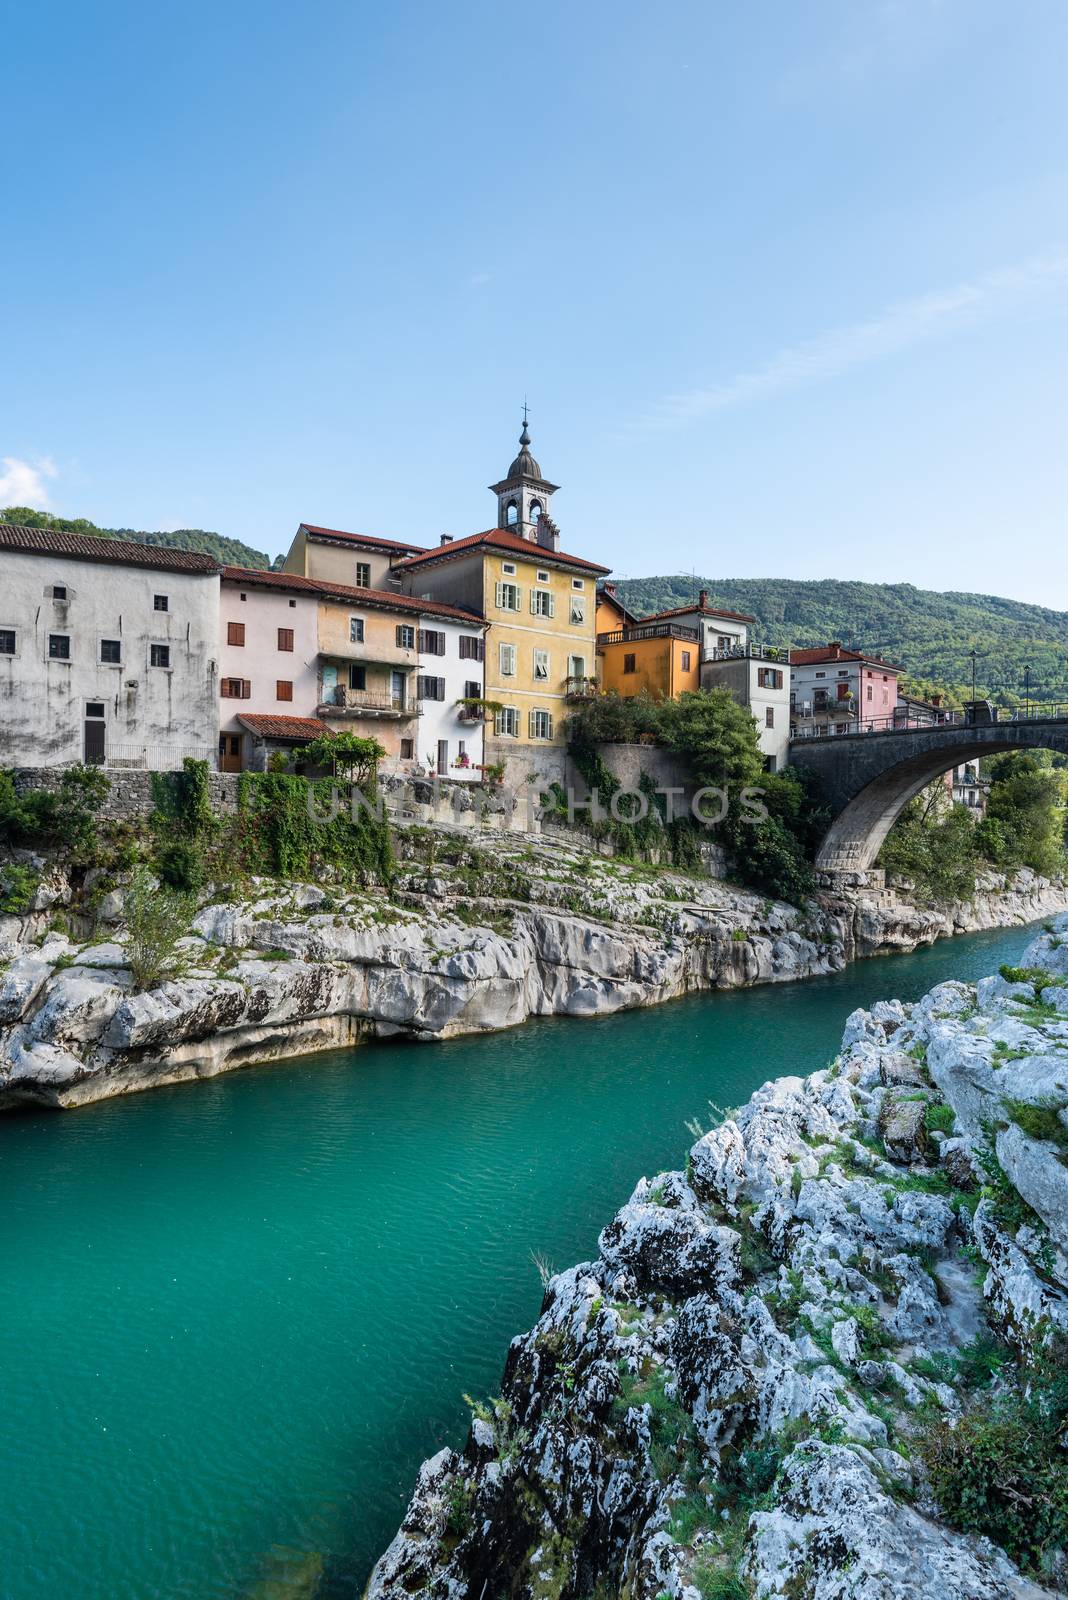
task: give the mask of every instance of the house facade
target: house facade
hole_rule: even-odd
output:
[[[791,726],[796,737],[823,736],[893,727],[899,698],[898,683],[902,669],[875,655],[844,648],[840,642],[834,640],[825,646],[791,650],[790,699]]]
[[[319,592],[314,584],[293,575],[226,566],[220,582],[219,770],[240,771],[263,764],[263,720],[249,723],[246,718],[307,719],[315,717],[317,701]],[[276,738],[271,746],[284,749],[298,741]]]
[[[0,523],[0,561],[4,578],[0,595],[0,765],[55,766],[85,761],[120,768],[179,768],[184,755],[215,761],[218,729],[219,619],[220,563],[202,554]]]
[[[366,589],[389,589],[395,563],[409,555],[417,553],[422,547],[404,542],[353,533],[301,522],[283,565],[284,571],[319,581]]]

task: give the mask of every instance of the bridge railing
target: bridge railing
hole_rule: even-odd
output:
[[[855,718],[849,721],[823,725],[807,722],[794,724],[791,729],[791,739],[832,739],[848,735],[931,731],[946,727],[977,727],[1039,722],[1068,718],[1068,703],[1042,703],[1014,709],[993,707],[979,715],[965,710],[946,711],[927,717],[903,713],[871,718]],[[795,718],[800,715],[795,707],[792,714]]]

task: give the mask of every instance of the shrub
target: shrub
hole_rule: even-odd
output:
[[[26,865],[12,863],[0,869],[0,914],[18,916],[25,914],[32,906],[39,880],[38,875]]]
[[[18,795],[11,771],[0,771],[0,842],[34,848],[58,848],[63,850],[72,864],[83,865],[92,860],[97,846],[96,816],[111,786],[100,767],[76,765],[62,770],[57,791],[31,790]]]
[[[189,839],[177,838],[159,847],[154,859],[157,872],[162,883],[168,887],[184,894],[195,894],[202,886],[205,874],[203,858],[197,845]]]
[[[138,992],[155,987],[175,975],[179,966],[177,943],[187,932],[196,905],[193,896],[181,894],[159,883],[142,867],[135,875],[126,893],[124,911],[127,933],[127,954],[135,988]]]
[[[945,1519],[965,1533],[985,1533],[1025,1569],[1038,1570],[1046,1553],[1062,1548],[1068,1540],[1068,1462],[1059,1437],[1068,1420],[1068,1373],[1062,1344],[1041,1358],[1024,1392],[1016,1392],[971,1406],[953,1429],[946,1426],[944,1417],[934,1418],[916,1443]]]

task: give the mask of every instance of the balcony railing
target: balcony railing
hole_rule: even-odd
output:
[[[708,662],[741,659],[764,661],[778,665],[790,665],[790,649],[755,643],[748,643],[725,647],[717,647],[710,650],[705,654],[704,660]]]
[[[324,686],[320,680],[318,703],[320,710],[335,715],[404,718],[419,715],[418,704],[409,703],[404,697],[388,693],[354,689],[342,684]]]
[[[565,680],[565,699],[571,702],[577,702],[586,701],[596,697],[599,692],[599,685],[596,676],[588,675],[572,675]]]
[[[643,640],[657,638],[672,638],[690,642],[697,642],[699,638],[698,630],[685,627],[679,624],[667,622],[645,624],[597,634],[597,646],[604,646],[622,643],[639,642]]]

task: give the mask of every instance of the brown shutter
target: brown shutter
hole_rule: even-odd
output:
[[[278,630],[278,651],[292,652],[294,648],[294,630],[289,628],[280,628]]]
[[[289,680],[277,680],[276,685],[276,697],[278,701],[291,702],[293,698],[293,683]]]
[[[231,646],[243,647],[245,643],[245,624],[231,621],[227,625],[227,643]]]

